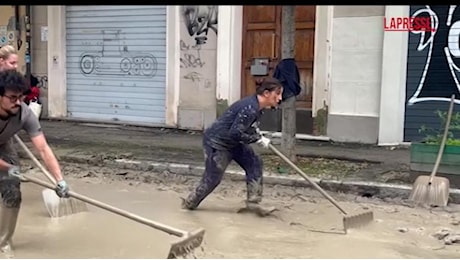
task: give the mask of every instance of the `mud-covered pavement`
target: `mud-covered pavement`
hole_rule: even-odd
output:
[[[277,206],[280,210],[270,217],[261,218],[249,213],[241,214],[234,213],[242,206],[245,195],[244,183],[224,179],[220,186],[203,202],[198,210],[190,212],[180,209],[180,196],[185,196],[199,178],[165,173],[140,172],[131,170],[63,163],[63,170],[72,189],[77,192],[151,219],[179,228],[191,231],[202,226],[206,231],[203,249],[195,251],[198,258],[458,258],[460,246],[456,244],[446,246],[444,240],[431,236],[442,229],[449,229],[448,234],[460,233],[460,212],[455,204],[444,210],[430,210],[399,205],[394,201],[386,202],[341,194],[332,194],[349,211],[369,209],[374,211],[375,220],[371,225],[350,231],[347,235],[342,234],[341,213],[318,193],[304,188],[292,188],[281,186],[266,186],[264,203]],[[162,232],[102,210],[90,207],[90,211],[59,219],[52,219],[47,215],[41,196],[42,188],[30,183],[23,183],[23,203],[14,239],[16,258],[165,258],[171,241],[178,239]],[[23,168],[34,176],[41,176],[37,169],[30,167],[30,162],[23,160]]]

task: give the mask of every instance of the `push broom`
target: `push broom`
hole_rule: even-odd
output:
[[[92,205],[127,218],[129,219],[175,236],[181,237],[180,241],[173,242],[168,254],[168,259],[173,259],[181,257],[186,257],[191,254],[196,248],[200,247],[203,241],[205,230],[200,228],[193,232],[189,232],[174,228],[142,217],[121,209],[109,205],[69,190],[69,196]],[[32,182],[33,183],[49,189],[54,189],[53,185],[49,183],[33,177],[22,175],[17,176],[24,181]]]
[[[134,214],[114,207],[101,202],[79,194],[69,190],[69,198],[60,198],[54,193],[55,185],[29,176],[19,175],[21,176],[17,176],[23,180],[31,182],[46,188],[43,192],[46,206],[51,216],[62,216],[70,212],[74,213],[82,211],[82,206],[86,211],[87,209],[85,202],[92,205],[106,210],[119,215],[162,231],[175,236],[182,237],[179,241],[173,243],[168,254],[168,259],[184,257],[192,253],[195,248],[199,247],[202,243],[204,235],[204,229],[199,229],[193,232],[187,232],[152,221]],[[54,180],[51,175],[36,158],[18,136],[14,136],[18,142],[28,154],[31,158],[45,174],[50,180]]]
[[[418,204],[425,204],[429,206],[445,206],[448,204],[450,183],[448,178],[440,177],[435,177],[441,161],[444,150],[449,128],[454,106],[455,97],[454,93],[451,98],[443,135],[436,161],[430,176],[422,175],[418,176],[413,185],[413,187],[409,196],[409,200],[414,202]]]
[[[283,154],[271,144],[269,144],[269,148],[276,154],[292,167],[300,175],[306,180],[316,189],[337,208],[344,214],[343,219],[343,227],[346,234],[348,229],[361,227],[368,224],[373,221],[373,211],[367,211],[353,215],[348,213],[339,205],[337,201],[333,198],[324,190],[317,184],[312,180],[298,167],[290,160]]]

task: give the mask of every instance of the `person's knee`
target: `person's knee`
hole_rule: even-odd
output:
[[[22,196],[20,188],[20,180],[16,178],[12,178],[7,180],[2,180],[0,184],[0,191],[2,198],[3,205],[8,208],[16,208],[20,207],[22,200]]]

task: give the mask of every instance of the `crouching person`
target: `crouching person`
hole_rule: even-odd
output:
[[[25,130],[30,137],[34,147],[38,151],[46,166],[54,176],[58,184],[55,192],[61,197],[67,197],[69,189],[61,173],[59,164],[54,154],[48,145],[43,133],[38,119],[24,102],[24,93],[28,88],[28,84],[25,77],[20,73],[15,70],[5,70],[0,72],[0,192],[2,200],[1,202],[0,229],[0,251],[8,257],[13,256],[12,239],[16,226],[19,211],[21,204],[21,194],[19,174],[19,161],[18,154],[13,145],[13,136],[21,130]]]
[[[244,98],[231,105],[209,128],[205,130],[203,140],[203,147],[205,158],[205,169],[203,177],[194,191],[189,194],[187,198],[182,200],[182,208],[192,210],[197,208],[202,201],[218,186],[229,163],[233,160],[245,171],[246,175],[247,193],[246,208],[255,212],[260,215],[265,215],[275,210],[275,207],[264,207],[260,206],[263,190],[263,163],[261,159],[249,144],[257,143],[268,149],[270,140],[260,135],[258,127],[261,114],[265,108],[277,107],[281,101],[283,88],[279,81],[273,78],[268,78],[257,84],[256,94]]]

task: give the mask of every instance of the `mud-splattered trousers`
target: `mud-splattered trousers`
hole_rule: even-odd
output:
[[[233,159],[246,173],[247,193],[247,201],[257,203],[261,202],[263,189],[263,163],[261,159],[248,144],[241,144],[229,150],[218,150],[209,145],[207,138],[204,138],[203,145],[205,156],[205,171],[201,180],[195,190],[190,193],[186,200],[186,207],[190,209],[196,208],[220,183],[227,167]]]
[[[0,192],[2,199],[3,206],[7,208],[19,208],[22,200],[20,188],[20,182],[19,178],[8,176],[8,171],[0,171]],[[13,145],[13,139],[11,139],[0,146],[0,158],[10,164],[14,165],[19,166],[19,158],[16,150]]]
[[[198,186],[187,198],[184,202],[186,208],[191,209],[195,208],[218,186],[229,163],[233,160],[242,167],[246,174],[247,190],[247,202],[259,203],[262,199],[263,171],[263,163],[260,157],[257,155],[249,144],[257,141],[260,137],[256,130],[260,114],[258,101],[255,95],[236,102],[226,110],[222,116],[208,129],[205,132],[203,140],[203,148],[205,156],[205,172]]]

